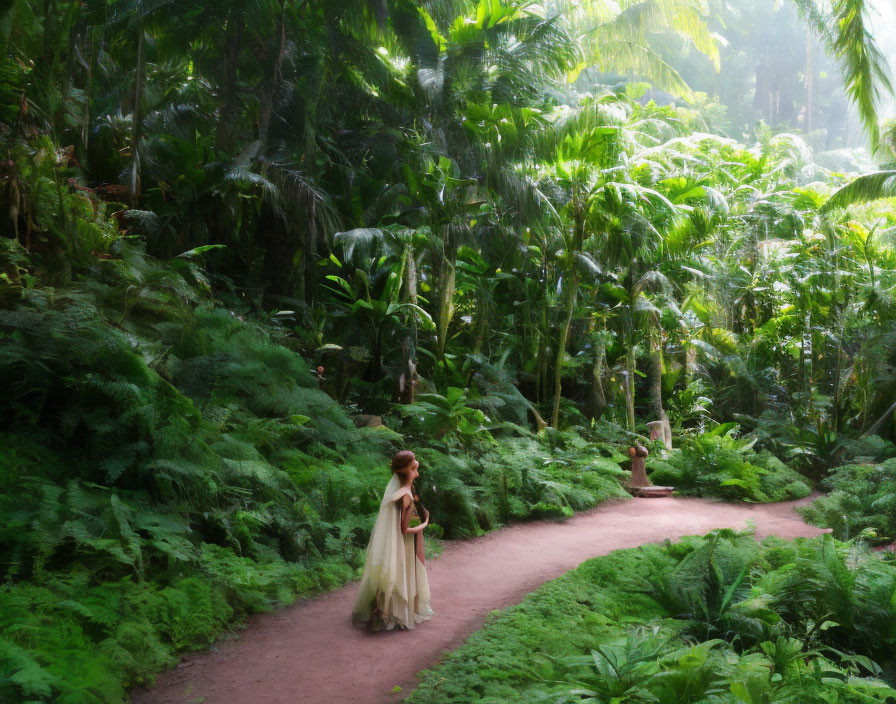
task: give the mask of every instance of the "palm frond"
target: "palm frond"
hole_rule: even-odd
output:
[[[630,40],[615,38],[602,42],[603,56],[598,65],[617,72],[630,74],[648,79],[658,87],[691,102],[694,98],[693,91],[675,68],[664,60],[646,44]]]
[[[828,49],[840,63],[843,74],[846,93],[855,105],[869,137],[873,151],[877,149],[879,141],[878,109],[883,92],[893,93],[887,59],[879,48],[869,25],[870,0],[834,0],[830,13],[825,20],[817,4],[814,0],[795,0],[798,9],[814,28]]]
[[[825,203],[821,209],[821,213],[827,213],[833,210],[845,208],[851,205],[887,198],[896,197],[896,170],[886,170],[860,176],[850,183],[836,191]]]

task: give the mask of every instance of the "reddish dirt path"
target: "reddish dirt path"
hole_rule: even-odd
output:
[[[560,576],[587,559],[616,550],[726,527],[740,529],[753,520],[758,538],[773,535],[785,538],[816,535],[824,531],[804,524],[793,508],[812,499],[771,505],[727,505],[692,498],[637,499],[604,505],[561,523],[541,522],[512,526],[475,540],[449,544],[442,556],[427,564],[435,618],[410,632],[368,633],[351,627],[350,616],[356,585],[270,613],[250,617],[241,636],[221,643],[212,651],[187,655],[177,669],[160,675],[155,689],[132,693],[134,704],[366,704],[390,704],[398,701],[416,686],[416,672],[437,663],[443,651],[457,648],[471,633],[480,628],[489,612],[515,604],[544,582]],[[402,686],[402,693],[393,693],[394,686]]]

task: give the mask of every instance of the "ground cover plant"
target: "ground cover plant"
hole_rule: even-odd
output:
[[[750,535],[719,531],[703,537],[621,551],[591,560],[528,596],[520,605],[495,613],[485,627],[437,666],[421,674],[421,684],[405,701],[444,704],[451,702],[644,702],[709,704],[887,702],[896,697],[896,691],[881,676],[891,664],[896,565],[856,544],[841,543],[828,536],[787,542],[772,538],[758,543]]]

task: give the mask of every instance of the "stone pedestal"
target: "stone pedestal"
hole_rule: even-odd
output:
[[[649,454],[647,449],[638,442],[633,447],[629,448],[629,455],[631,458],[631,476],[629,482],[629,487],[634,490],[652,485],[646,474],[646,458]]]

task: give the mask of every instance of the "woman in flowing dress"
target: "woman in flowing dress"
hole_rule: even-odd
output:
[[[422,523],[418,515],[412,483],[419,475],[419,464],[412,452],[406,450],[396,453],[391,464],[393,475],[385,490],[368,546],[366,562],[353,610],[353,621],[359,625],[368,625],[375,630],[411,629],[432,616],[429,587],[425,567],[422,532],[429,524],[429,514],[424,507]]]

